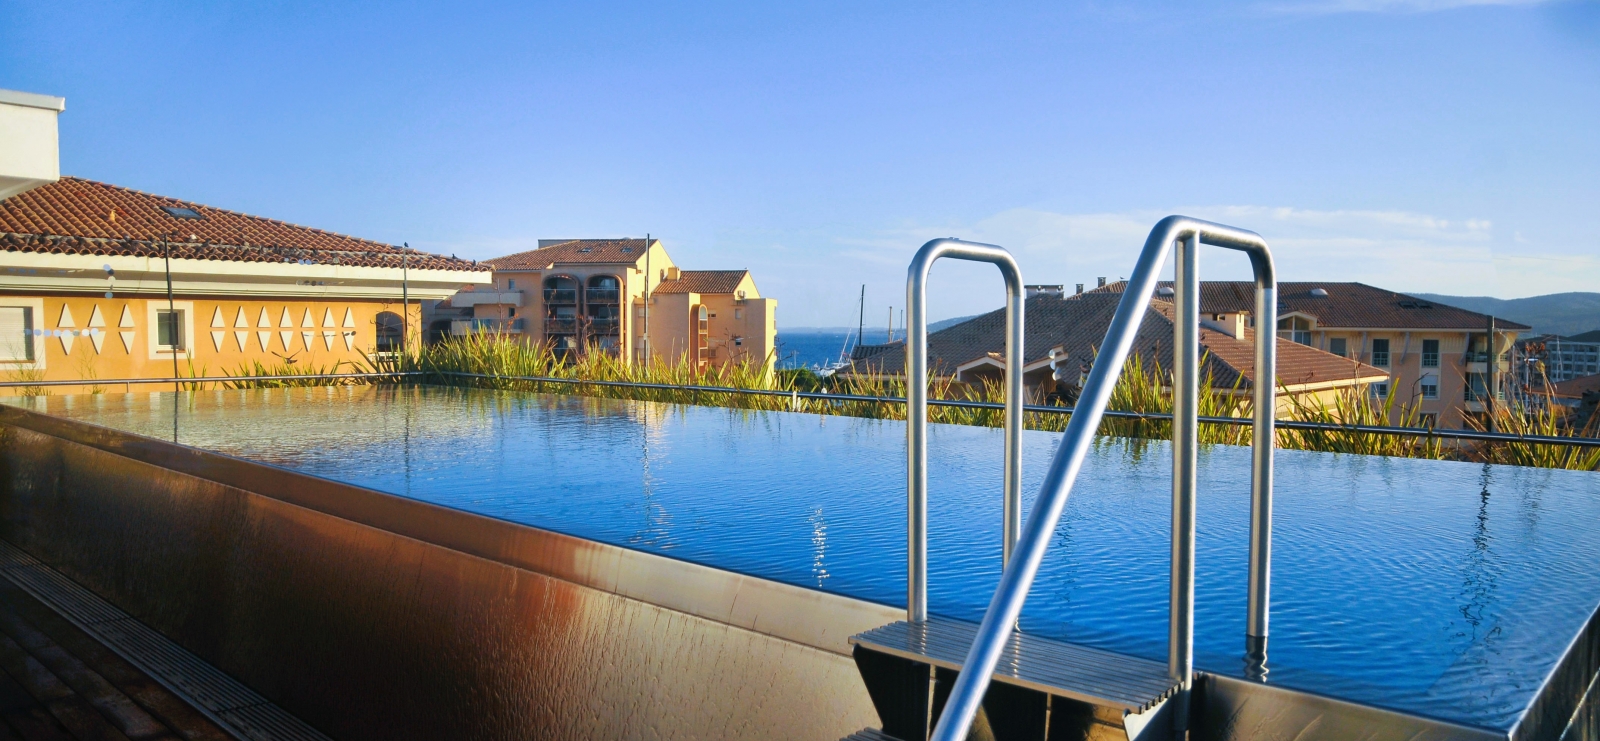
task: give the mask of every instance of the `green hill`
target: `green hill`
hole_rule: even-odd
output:
[[[1409,294],[1432,301],[1487,314],[1532,326],[1535,333],[1549,333],[1569,336],[1600,329],[1600,293],[1588,292],[1569,292],[1509,300],[1483,296],[1473,297],[1420,293]]]

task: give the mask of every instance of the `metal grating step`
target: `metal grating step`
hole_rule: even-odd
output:
[[[1100,706],[1142,713],[1171,696],[1179,686],[1162,663],[1013,632],[995,669],[995,680]],[[976,634],[977,624],[934,617],[923,623],[896,622],[852,637],[850,643],[874,651],[959,671]]]
[[[841,741],[900,741],[898,738],[888,735],[877,729],[867,728],[841,739]]]
[[[253,741],[327,741],[331,739],[152,629],[4,540],[0,540],[0,574],[20,587],[172,691],[236,737]]]

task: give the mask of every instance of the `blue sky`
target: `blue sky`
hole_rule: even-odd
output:
[[[0,87],[65,96],[61,167],[70,174],[423,249],[481,259],[529,248],[541,237],[658,235],[686,268],[751,268],[763,293],[780,299],[780,326],[854,324],[858,287],[867,284],[869,318],[904,304],[904,267],[917,246],[934,235],[997,241],[1017,253],[1028,282],[1074,283],[1126,274],[1150,225],[1175,211],[1259,230],[1275,247],[1284,280],[1358,280],[1400,290],[1511,297],[1600,288],[1600,237],[1587,221],[1600,207],[1600,3],[1424,0],[1286,0],[1236,3],[840,4],[609,4],[71,3],[12,0],[0,5]],[[999,279],[978,266],[938,266],[934,318],[977,312],[998,305]],[[1247,277],[1241,260],[1208,252],[1203,277]]]

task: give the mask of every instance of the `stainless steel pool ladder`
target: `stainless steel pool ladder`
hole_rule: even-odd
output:
[[[1254,232],[1172,215],[1157,224],[1148,237],[1041,488],[1041,492],[963,663],[931,737],[936,741],[965,739],[1008,642],[1052,535],[1149,304],[1166,257],[1176,244],[1173,448],[1173,503],[1168,674],[1177,685],[1175,695],[1127,726],[1129,737],[1137,737],[1143,724],[1169,727],[1179,739],[1187,729],[1189,693],[1193,676],[1194,517],[1198,449],[1199,313],[1198,247],[1202,243],[1246,252],[1251,261],[1255,282],[1255,354],[1249,588],[1246,649],[1250,659],[1264,661],[1268,633],[1272,467],[1274,435],[1277,290],[1272,257],[1265,241]]]
[[[946,238],[930,240],[920,248],[908,269],[907,286],[908,326],[906,360],[907,398],[908,581],[907,618],[912,624],[927,620],[927,436],[928,380],[927,279],[933,263],[942,258],[993,263],[1004,277],[1006,292],[1006,315],[1004,393],[1003,533],[1002,562],[1009,563],[1021,526],[1021,440],[1023,421],[1024,286],[1018,265],[1007,250],[993,245]]]

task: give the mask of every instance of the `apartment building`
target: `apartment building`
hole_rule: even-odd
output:
[[[1054,395],[1072,402],[1094,362],[1121,297],[1112,293],[1088,293],[1071,296],[1042,292],[1025,300],[1024,382],[1035,400]],[[1004,341],[1005,314],[1003,308],[929,334],[929,374],[968,384],[1001,381],[1005,370]],[[1280,411],[1287,411],[1297,403],[1314,403],[1316,398],[1327,399],[1345,389],[1388,379],[1386,371],[1279,337],[1277,377]],[[1217,389],[1246,396],[1257,379],[1254,364],[1254,330],[1244,325],[1203,320],[1199,339],[1203,362],[1199,375]],[[1172,367],[1174,306],[1169,301],[1153,300],[1141,324],[1131,352],[1149,369]],[[902,379],[905,366],[904,342],[857,347],[852,365],[840,374]]]
[[[1550,383],[1559,383],[1582,377],[1600,374],[1600,329],[1566,337],[1552,334],[1541,335],[1525,339],[1517,343],[1519,357],[1524,358],[1524,382],[1531,388],[1539,388],[1547,378]]]
[[[1370,392],[1379,399],[1393,391],[1396,403],[1416,409],[1423,423],[1443,427],[1462,427],[1466,415],[1483,414],[1489,405],[1490,377],[1501,401],[1512,381],[1510,352],[1519,334],[1531,328],[1519,323],[1496,319],[1491,337],[1490,316],[1359,283],[1313,282],[1279,283],[1279,337],[1385,371],[1388,378],[1369,384]],[[1243,327],[1253,326],[1254,285],[1249,282],[1207,281],[1201,285],[1200,312],[1212,322]],[[1091,292],[1120,293],[1126,283],[1115,282]],[[1171,295],[1170,283],[1159,285],[1157,294]],[[1490,374],[1489,357],[1496,358]]]
[[[59,176],[55,150],[55,115],[65,107],[61,98],[0,91],[0,181],[0,379],[19,382],[83,380],[85,385],[61,387],[62,394],[93,388],[104,379],[236,374],[255,365],[351,370],[376,354],[395,352],[416,341],[422,304],[452,295],[464,286],[489,280],[490,269],[472,263],[80,178]]]
[[[519,337],[531,343],[546,343],[563,357],[583,352],[607,352],[639,363],[651,357],[673,364],[685,359],[699,367],[748,362],[772,367],[776,340],[775,299],[762,297],[749,270],[681,270],[659,240],[629,239],[541,239],[537,249],[485,261],[494,271],[493,281],[484,289],[455,294],[430,325],[434,338],[488,331]]]

